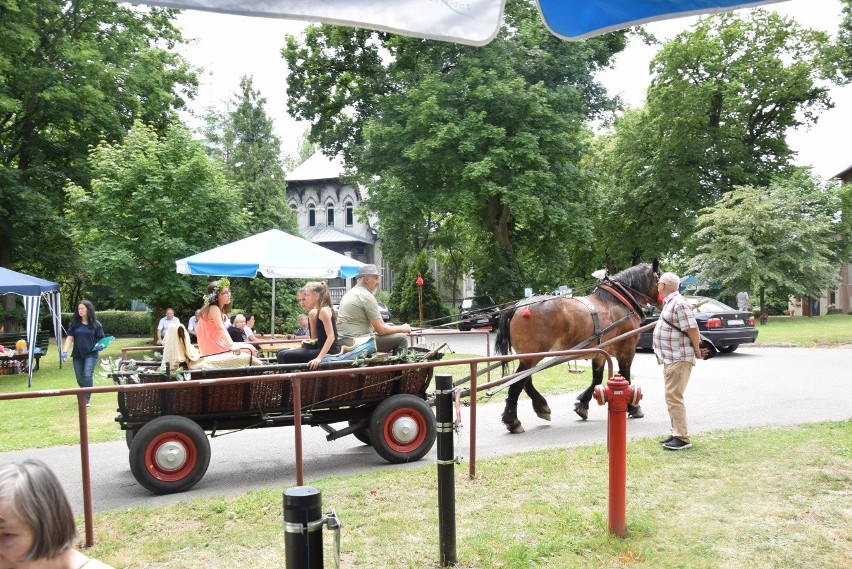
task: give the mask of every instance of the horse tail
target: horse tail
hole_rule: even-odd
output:
[[[511,307],[503,310],[500,315],[494,347],[496,353],[503,355],[508,355],[512,347],[510,335],[510,323],[515,311],[515,307]],[[503,375],[506,375],[507,363],[503,361],[502,365]]]

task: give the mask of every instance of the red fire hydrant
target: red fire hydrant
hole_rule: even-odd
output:
[[[594,397],[600,405],[609,404],[608,413],[609,488],[609,531],[619,537],[624,537],[626,530],[625,521],[626,499],[626,422],[628,405],[636,405],[642,398],[640,386],[631,386],[623,376],[616,375],[608,380],[606,386],[596,386],[594,390]]]

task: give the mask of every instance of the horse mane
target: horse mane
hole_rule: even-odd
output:
[[[621,271],[612,277],[611,280],[617,281],[628,287],[644,291],[650,289],[650,281],[651,271],[645,269],[651,269],[650,263],[642,263]]]

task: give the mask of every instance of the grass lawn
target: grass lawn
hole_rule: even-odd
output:
[[[852,315],[844,314],[837,314],[817,317],[797,317],[771,316],[765,325],[757,324],[759,331],[756,345],[790,345],[804,347],[829,347],[848,346],[852,345]]]
[[[605,444],[479,459],[476,480],[468,480],[464,464],[456,469],[458,559],[460,568],[597,567],[700,568],[843,568],[852,566],[852,420],[820,424],[702,434],[702,444],[685,453],[664,452],[654,440],[634,441],[628,449],[627,538],[619,539],[607,534],[607,458]],[[235,497],[190,500],[169,506],[100,513],[95,516],[96,546],[86,552],[119,568],[234,568],[284,564],[281,489],[259,490]],[[324,509],[335,508],[342,522],[342,566],[348,568],[439,568],[436,476],[434,463],[407,470],[379,469],[361,475],[308,481],[322,490]],[[77,443],[76,399],[69,397],[0,402],[0,451]],[[794,344],[806,346],[852,345],[852,316],[837,315],[817,318],[773,318],[761,330],[758,344]],[[116,394],[95,394],[89,418],[91,441],[124,440],[115,421]],[[567,373],[563,364],[537,375],[537,386],[544,394],[578,391],[590,383],[590,372]],[[60,370],[55,348],[43,358],[32,389],[75,388],[73,369],[67,364]],[[0,392],[27,391],[25,375],[0,377]],[[117,358],[123,346],[140,345],[140,339],[117,339],[103,354]],[[469,373],[466,364],[441,369],[459,379]],[[505,390],[489,399],[483,396],[482,403],[503,401]],[[96,374],[95,385],[109,385],[112,381]]]
[[[38,448],[79,443],[79,433],[76,396],[38,398],[0,402],[0,452],[30,448]],[[33,374],[33,388],[27,388],[27,374],[0,376],[0,393],[23,392],[41,390],[69,389],[78,387],[71,361],[63,362],[61,370],[55,343],[53,343],[45,356],[41,358],[40,369]],[[100,442],[124,439],[124,433],[115,421],[117,402],[115,393],[93,394],[88,414],[88,421],[90,442]],[[114,340],[102,353],[104,357],[119,358],[123,347],[153,344],[153,341],[136,338],[122,338]],[[101,375],[101,369],[97,367],[93,378],[95,387],[113,385],[112,380]]]
[[[628,448],[626,539],[615,538],[607,532],[607,452],[603,444],[477,460],[477,479],[469,480],[465,465],[456,466],[457,567],[466,569],[515,568],[776,568],[837,569],[852,567],[852,421],[798,426],[704,433],[700,445],[685,453],[665,452],[655,440],[633,441]],[[190,500],[174,505],[96,514],[95,521],[96,546],[87,552],[119,568],[218,568],[284,566],[285,552],[282,513],[282,488],[257,491],[236,497]],[[436,469],[432,463],[409,469],[377,469],[361,475],[308,481],[322,491],[323,511],[334,508],[342,523],[342,568],[439,568],[439,546]],[[327,549],[325,567],[332,567]]]

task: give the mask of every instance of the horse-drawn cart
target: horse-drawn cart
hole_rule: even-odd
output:
[[[157,494],[181,492],[192,487],[204,476],[209,464],[211,453],[206,431],[213,436],[220,431],[295,425],[294,381],[285,374],[308,371],[305,365],[280,365],[262,361],[260,365],[204,369],[173,369],[159,361],[119,360],[110,372],[116,384],[156,384],[170,387],[119,391],[117,423],[126,431],[131,471],[142,486]],[[329,374],[301,379],[301,423],[321,427],[329,433],[326,438],[332,440],[351,434],[361,441],[372,446],[381,457],[393,463],[417,461],[430,451],[436,439],[435,419],[431,408],[425,400],[432,373],[431,367],[413,367],[394,369],[390,364],[415,363],[441,359],[441,352],[412,350],[403,358],[374,358],[325,364],[319,368]],[[222,378],[246,378],[251,380],[238,383],[224,382],[176,387],[176,382],[218,379]],[[340,422],[347,426],[335,428]]]

